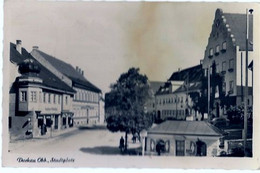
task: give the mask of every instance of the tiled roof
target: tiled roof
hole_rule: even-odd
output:
[[[207,136],[221,136],[222,134],[220,130],[219,129],[204,121],[173,121],[169,120],[162,123],[148,130],[148,134],[159,134],[178,135],[188,135]]]
[[[169,79],[169,81],[180,81],[189,80],[189,82],[193,82],[200,81],[202,76],[203,76],[202,65],[199,65],[195,66],[179,71],[173,73]]]
[[[156,95],[170,94],[168,93],[172,92],[171,89],[171,84],[172,86],[171,82],[165,82],[164,85],[160,86],[161,87],[157,90]]]
[[[188,90],[188,91],[192,91],[201,89],[202,84],[200,83],[202,82],[196,82],[191,84],[190,83]],[[184,92],[185,91],[186,93],[187,89],[185,85],[182,85],[172,93]]]
[[[154,93],[156,93],[159,89],[160,87],[164,85],[164,82],[156,81],[150,81],[149,84],[150,82],[150,86]]]
[[[27,49],[22,48],[22,55],[16,50],[16,46],[14,43],[10,43],[10,61],[18,65],[19,64],[23,62],[24,60],[29,58],[34,60],[35,64],[37,64],[40,68],[39,79],[40,77],[43,81],[43,85],[48,87],[61,90],[65,92],[67,91],[68,92],[74,93],[75,91],[69,86],[58,78],[53,74],[46,68],[42,65],[32,56],[25,50]]]
[[[85,77],[78,72],[76,70],[73,66],[65,62],[47,54],[39,50],[37,50],[42,56],[44,58],[51,64],[59,71],[65,75],[72,80],[74,86],[97,92],[101,92],[102,91],[86,79],[85,78]]]
[[[233,34],[236,41],[235,40],[236,45],[239,45],[240,49],[244,51],[246,48],[246,14],[227,13],[223,13],[223,15],[226,19],[226,22],[231,30],[231,34]],[[249,15],[249,43],[252,42],[253,42],[253,15]],[[252,44],[248,44],[249,47],[248,47],[251,52],[253,50],[253,46]]]

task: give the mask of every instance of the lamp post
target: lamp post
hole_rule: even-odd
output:
[[[144,152],[145,146],[145,139],[147,136],[147,132],[145,129],[141,131],[140,134],[141,139],[142,143],[142,156],[144,156],[144,154],[145,150]]]
[[[247,8],[246,11],[246,60],[245,65],[246,63],[245,68],[245,89],[244,93],[245,91],[244,98],[245,96],[244,103],[244,149],[243,147],[244,151],[244,156],[246,156],[246,152],[247,136],[247,114],[248,110],[247,112],[248,100],[248,44],[249,30],[248,32],[249,28],[249,24],[248,11],[249,11],[251,15],[253,11],[253,9],[248,10]]]

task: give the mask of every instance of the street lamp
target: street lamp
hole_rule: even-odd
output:
[[[145,143],[145,139],[147,136],[147,132],[145,129],[141,131],[140,134],[141,139],[142,143],[142,156],[144,156]]]
[[[247,114],[248,98],[248,44],[249,30],[248,32],[249,28],[249,22],[248,13],[249,11],[251,15],[253,13],[253,9],[248,10],[247,8],[246,10],[246,60],[245,64],[246,62],[245,68],[246,72],[245,70],[245,89],[244,93],[245,91],[244,98],[245,96],[244,103],[244,154],[246,157],[246,152],[247,136]]]

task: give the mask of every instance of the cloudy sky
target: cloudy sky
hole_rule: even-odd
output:
[[[254,4],[232,3],[177,3],[172,2],[168,3],[120,2],[48,2],[44,1],[38,2],[30,0],[23,2],[16,0],[8,0],[5,4],[5,21],[4,25],[5,29],[5,46],[9,46],[9,42],[14,42],[18,39],[22,40],[23,47],[30,51],[34,45],[39,46],[39,49],[47,53],[65,61],[84,70],[85,77],[105,92],[109,91],[109,85],[117,80],[121,73],[126,71],[131,67],[139,67],[142,73],[147,75],[150,81],[166,81],[171,75],[175,71],[179,68],[183,69],[198,64],[203,58],[214,17],[217,8],[222,8],[224,12],[231,13],[245,13],[245,8],[253,8]]]

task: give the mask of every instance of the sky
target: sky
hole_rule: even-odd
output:
[[[245,13],[246,8],[253,8],[255,4],[239,3],[200,3],[154,2],[69,2],[29,1],[7,0],[4,5],[4,46],[8,47],[10,42],[14,43],[17,39],[22,40],[22,46],[30,52],[33,46],[39,46],[40,50],[57,58],[69,63],[74,67],[79,66],[84,72],[85,77],[105,93],[109,91],[109,87],[111,83],[115,83],[121,73],[127,72],[130,67],[139,67],[142,74],[146,74],[150,81],[165,81],[170,78],[171,74],[179,68],[184,69],[199,64],[204,57],[204,54],[213,22],[216,9],[220,8],[227,13]]]

